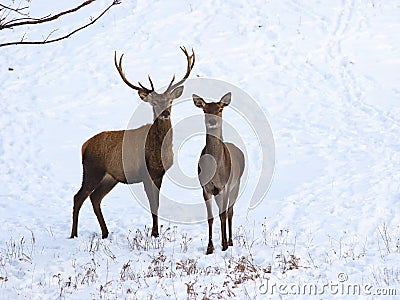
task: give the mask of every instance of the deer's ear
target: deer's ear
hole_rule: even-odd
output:
[[[184,89],[184,87],[183,86],[180,86],[176,88],[171,92],[171,98],[172,100],[175,99],[179,98],[182,94]]]
[[[220,101],[220,104],[223,106],[228,106],[230,104],[231,100],[231,92],[229,92],[223,96]]]
[[[200,107],[198,108],[203,108],[205,105],[206,104],[204,100],[200,97],[195,94],[192,95],[192,96],[195,106]]]
[[[147,92],[140,90],[138,92],[139,96],[143,101],[148,102],[149,102],[150,98],[149,94]]]

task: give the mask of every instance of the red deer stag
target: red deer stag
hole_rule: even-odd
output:
[[[233,207],[238,196],[240,183],[240,179],[243,173],[245,164],[244,156],[241,150],[233,144],[223,142],[222,131],[222,112],[225,106],[228,106],[231,101],[231,92],[223,96],[219,102],[213,103],[207,103],[199,96],[193,94],[193,99],[194,103],[197,107],[202,108],[205,115],[206,137],[206,144],[201,153],[198,165],[198,177],[203,190],[203,196],[206,204],[209,232],[209,240],[206,254],[211,254],[214,250],[212,235],[213,216],[212,211],[212,196],[214,196],[219,209],[219,214],[221,223],[222,241],[222,250],[225,251],[228,247],[233,245],[232,236],[232,227]],[[228,240],[226,233],[226,220],[228,217],[229,235]]]
[[[159,235],[158,226],[159,192],[164,174],[171,166],[173,162],[172,141],[172,133],[170,116],[172,101],[182,95],[183,91],[181,84],[185,82],[194,66],[195,59],[194,50],[190,56],[185,48],[181,47],[187,59],[187,70],[183,78],[179,82],[174,83],[175,75],[164,93],[157,93],[149,75],[151,89],[146,88],[139,82],[137,86],[128,81],[123,71],[122,65],[123,53],[117,63],[116,52],[114,56],[114,63],[122,79],[130,88],[137,90],[140,98],[151,105],[153,110],[153,123],[134,129],[126,130],[101,132],[85,142],[82,147],[83,180],[81,188],[74,197],[73,218],[71,238],[77,237],[78,219],[79,211],[86,198],[90,196],[91,202],[102,231],[102,238],[107,238],[109,233],[100,206],[102,200],[115,186],[119,182],[127,184],[142,182],[149,201],[153,221],[151,235],[155,237]]]

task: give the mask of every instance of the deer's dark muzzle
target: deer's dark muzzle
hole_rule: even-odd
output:
[[[210,121],[208,122],[210,126],[215,126],[217,123],[217,121],[213,119],[210,119],[212,120],[208,120]]]
[[[169,118],[170,116],[170,112],[168,111],[163,111],[161,114],[162,117],[165,118]]]

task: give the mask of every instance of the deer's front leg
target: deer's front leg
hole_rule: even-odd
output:
[[[161,178],[152,179],[150,178],[146,179],[143,183],[144,183],[144,188],[147,195],[149,201],[153,224],[152,222],[152,230],[151,234],[154,238],[159,236],[158,227],[158,220],[159,198],[159,193],[161,185],[162,180],[162,176]]]
[[[206,206],[207,211],[208,227],[208,244],[206,254],[212,254],[214,250],[214,248],[212,238],[213,219],[212,206],[212,195],[203,190],[203,194]]]
[[[228,249],[227,232],[226,224],[227,218],[227,214],[228,196],[226,192],[223,192],[215,196],[217,204],[219,208],[219,213],[221,225],[221,229],[222,247],[222,251],[226,251]]]

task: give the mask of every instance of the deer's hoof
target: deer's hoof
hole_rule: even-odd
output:
[[[108,232],[103,234],[102,235],[102,239],[104,239],[108,238],[109,233]]]
[[[222,242],[222,251],[226,251],[228,248],[228,243],[226,240]]]
[[[151,236],[157,238],[159,237],[159,233],[157,231],[153,232],[152,230]]]
[[[233,246],[233,242],[232,239],[229,239],[228,242],[228,246]]]
[[[209,244],[207,248],[206,255],[211,254],[214,252],[214,248],[213,244]]]

